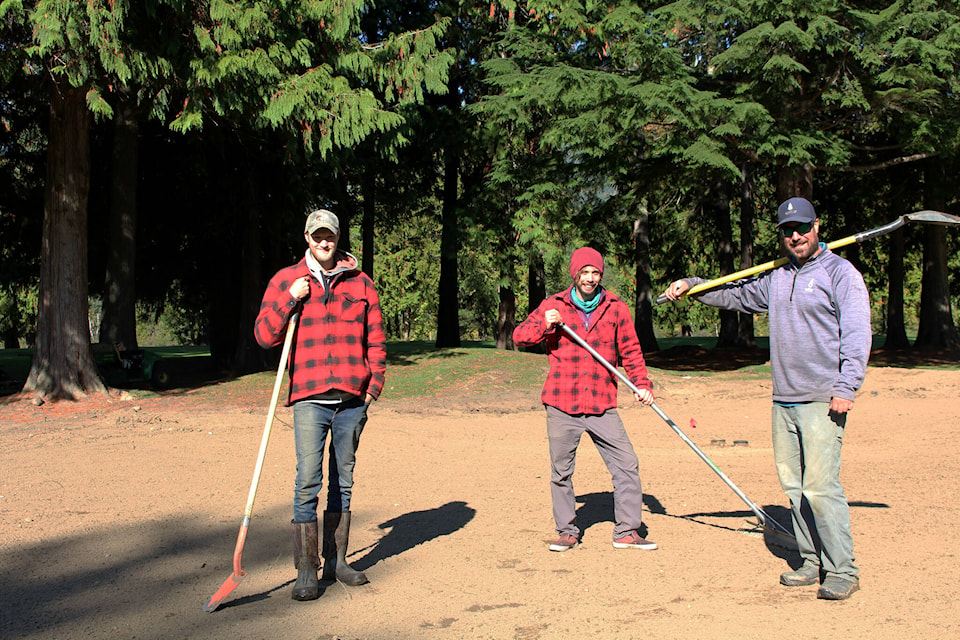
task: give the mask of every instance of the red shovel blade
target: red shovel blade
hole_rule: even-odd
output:
[[[204,612],[212,612],[216,610],[227,595],[229,595],[240,583],[243,578],[246,574],[244,571],[239,574],[231,574],[203,608]]]
[[[228,595],[239,585],[246,573],[241,566],[241,562],[242,552],[248,528],[249,519],[245,518],[239,533],[233,560],[233,572],[209,600],[203,608],[204,612],[212,612],[216,610],[227,595]]]

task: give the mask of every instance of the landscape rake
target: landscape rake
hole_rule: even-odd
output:
[[[925,210],[906,214],[885,225],[859,233],[831,242],[826,245],[831,250],[855,243],[861,243],[866,240],[889,233],[903,226],[908,222],[917,222],[941,225],[960,225],[960,217],[933,210]],[[787,263],[789,259],[784,257],[777,259],[708,281],[697,284],[683,293],[681,297],[695,295],[724,284],[752,276],[781,266]],[[656,304],[662,304],[669,300],[664,294],[655,299]]]
[[[748,498],[719,468],[656,404],[652,402],[650,406],[660,417],[723,481],[750,509],[757,517],[765,539],[789,549],[797,549],[797,544],[793,533],[767,514],[755,503]],[[634,393],[639,393],[639,389],[621,372],[613,365],[605,359],[579,335],[562,322],[559,326],[565,335],[585,349],[605,368],[619,379]]]

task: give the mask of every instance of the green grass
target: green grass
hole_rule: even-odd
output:
[[[432,342],[410,342],[388,344],[388,370],[384,394],[392,398],[402,398],[445,393],[462,393],[474,391],[496,392],[511,389],[541,386],[548,366],[546,357],[541,354],[499,350],[491,342],[464,342],[460,348],[435,349]]]

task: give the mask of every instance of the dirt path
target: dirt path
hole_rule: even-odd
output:
[[[959,372],[872,367],[847,429],[843,468],[863,589],[846,603],[817,602],[814,587],[788,589],[776,583],[794,556],[744,531],[749,510],[653,412],[621,399],[622,413],[640,457],[650,538],[661,544],[655,552],[613,550],[609,477],[590,441],[583,441],[575,478],[584,537],[582,546],[562,555],[545,549],[552,532],[544,418],[535,393],[488,400],[470,397],[400,402],[386,398],[375,405],[359,454],[351,559],[372,581],[359,589],[327,584],[319,601],[299,604],[288,597],[293,577],[288,528],[293,465],[290,410],[279,410],[243,559],[248,576],[215,614],[204,613],[201,607],[231,572],[231,559],[260,438],[269,389],[213,407],[183,397],[111,403],[77,413],[53,407],[0,405],[0,638],[197,638],[490,639],[779,638],[960,638],[958,551],[960,547]],[[748,496],[775,516],[785,514],[769,442],[770,385],[768,379],[731,372],[706,377],[660,374],[658,403]]]

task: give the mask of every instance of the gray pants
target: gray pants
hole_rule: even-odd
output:
[[[579,537],[580,532],[575,523],[576,515],[575,493],[572,480],[575,466],[575,458],[581,435],[585,432],[591,437],[612,477],[614,492],[614,514],[616,522],[613,535],[617,538],[632,530],[638,530],[641,525],[643,497],[639,475],[639,465],[637,456],[616,410],[612,409],[600,415],[571,415],[545,404],[547,415],[547,426],[552,470],[551,479],[551,492],[556,529],[559,534],[568,533]]]
[[[781,486],[790,501],[794,528],[800,553],[806,564],[819,565],[825,573],[849,579],[857,579],[859,572],[854,560],[849,508],[839,476],[842,444],[845,429],[846,415],[830,415],[828,403],[812,402],[791,407],[773,405],[772,424],[774,453]]]

